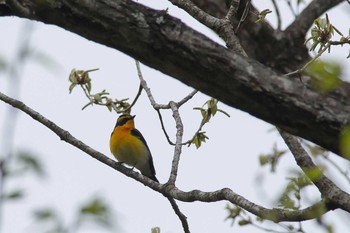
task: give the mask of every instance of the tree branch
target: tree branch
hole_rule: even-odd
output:
[[[174,151],[174,155],[173,159],[172,164],[171,174],[168,181],[169,184],[175,185],[180,158],[180,157],[182,149],[183,126],[179,112],[179,111],[178,107],[176,103],[171,101],[169,104],[173,113],[173,117],[175,121],[176,125],[176,141]]]
[[[173,145],[165,129],[164,125],[160,111],[161,108],[167,109],[171,108],[173,111],[177,129],[177,134],[174,152],[174,156],[170,176],[167,185],[175,185],[181,150],[182,145],[181,144],[183,131],[182,121],[178,122],[176,117],[178,113],[177,105],[173,102],[171,102],[167,105],[161,105],[155,102],[154,98],[146,82],[143,77],[140,66],[139,61],[135,60],[138,75],[140,82],[140,87],[144,89],[153,107],[157,111],[162,127],[163,131],[169,143]],[[181,212],[175,200],[171,197],[163,193],[163,195],[167,198],[171,205],[175,213],[179,218],[182,224],[185,233],[190,233],[189,226],[187,221],[187,217]],[[194,94],[186,97],[185,99],[189,100]]]
[[[328,94],[321,94],[306,86],[297,79],[287,79],[279,75],[255,61],[241,56],[215,43],[206,37],[190,28],[177,19],[168,15],[163,11],[156,11],[131,1],[125,0],[121,1],[101,0],[92,1],[66,0],[59,0],[48,6],[45,1],[31,1],[21,0],[21,7],[31,10],[18,10],[15,6],[11,9],[16,15],[49,23],[54,24],[97,42],[119,50],[141,61],[145,64],[173,77],[194,88],[227,104],[273,124],[295,135],[300,136],[334,152],[339,154],[339,136],[342,130],[343,126],[350,123],[350,85],[343,82],[341,87]],[[283,54],[291,57],[289,47],[284,45],[288,52],[279,54],[276,58],[276,53],[265,53],[265,57],[271,54],[278,60]],[[288,67],[288,63],[281,66]]]
[[[66,142],[83,151],[93,158],[118,171],[134,179],[156,191],[162,193],[164,196],[174,198],[186,202],[202,201],[203,202],[215,202],[225,200],[237,205],[258,216],[275,222],[288,221],[299,221],[312,219],[327,212],[328,208],[319,208],[324,205],[323,201],[317,203],[307,208],[300,210],[268,209],[252,202],[237,194],[230,189],[226,188],[211,192],[205,192],[198,190],[194,190],[187,192],[182,191],[178,189],[173,185],[167,183],[162,185],[132,170],[125,167],[119,163],[114,161],[106,156],[90,147],[74,137],[67,131],[61,128],[54,123],[43,116],[39,113],[31,109],[22,102],[9,97],[0,92],[0,100],[22,111],[30,116],[35,120],[39,122],[48,128]],[[315,211],[316,209],[320,211]]]
[[[319,168],[315,165],[310,157],[301,145],[298,139],[294,136],[289,134],[283,130],[279,130],[280,133],[285,142],[292,153],[299,167],[303,170],[306,175],[308,175],[310,171],[317,169],[320,176],[315,179],[310,179],[314,183],[328,203],[327,205],[333,205],[346,211],[350,213],[350,195],[342,190],[336,185],[327,177],[323,173]]]
[[[227,47],[240,54],[246,54],[242,47],[233,29],[233,25],[231,23],[230,18],[226,17],[223,19],[219,19],[212,16],[203,11],[194,4],[189,0],[169,0],[170,2],[184,10],[197,20],[213,30],[217,32],[217,34],[223,38],[227,45]]]
[[[290,25],[286,28],[285,33],[290,34],[295,36],[292,37],[301,37],[305,38],[307,32],[310,28],[315,20],[328,10],[342,2],[346,1],[344,0],[313,0],[296,18]]]

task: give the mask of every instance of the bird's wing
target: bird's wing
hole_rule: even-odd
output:
[[[156,175],[155,169],[153,163],[153,161],[151,153],[146,141],[140,131],[136,129],[132,129],[134,130],[131,130],[131,134],[135,136],[136,137],[141,140],[148,150],[149,153],[150,167],[152,174]]]

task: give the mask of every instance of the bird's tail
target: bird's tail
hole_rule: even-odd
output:
[[[159,183],[159,182],[155,175],[153,174],[149,175],[151,174],[143,174],[142,172],[143,175],[149,178],[158,183]]]

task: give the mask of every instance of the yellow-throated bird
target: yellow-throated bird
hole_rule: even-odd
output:
[[[130,166],[135,167],[144,175],[157,182],[159,182],[155,176],[156,173],[154,168],[152,156],[148,146],[144,138],[140,132],[135,128],[134,119],[135,116],[132,116],[127,114],[123,114],[118,118],[114,129],[111,135],[110,142],[110,148],[111,152],[115,157],[118,161],[126,164]]]

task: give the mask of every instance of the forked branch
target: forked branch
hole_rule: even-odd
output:
[[[194,190],[187,192],[180,190],[175,186],[170,184],[159,184],[144,176],[132,170],[127,168],[111,159],[107,157],[103,154],[95,150],[73,136],[67,131],[61,128],[53,122],[27,106],[22,102],[7,96],[0,92],[0,100],[20,110],[45,126],[66,142],[83,151],[94,158],[108,166],[134,179],[156,191],[161,193],[166,196],[171,197],[186,202],[191,202],[198,201],[207,202],[228,201],[264,219],[267,219],[275,222],[288,221],[301,221],[316,218],[332,209],[340,207],[332,206],[332,208],[325,206],[323,200],[307,208],[300,210],[288,210],[275,208],[269,209],[256,204],[235,193],[230,188],[225,188],[211,192],[206,192],[198,190]],[[322,211],[313,211],[316,209],[320,209]],[[320,206],[324,206],[324,208],[320,208]]]

